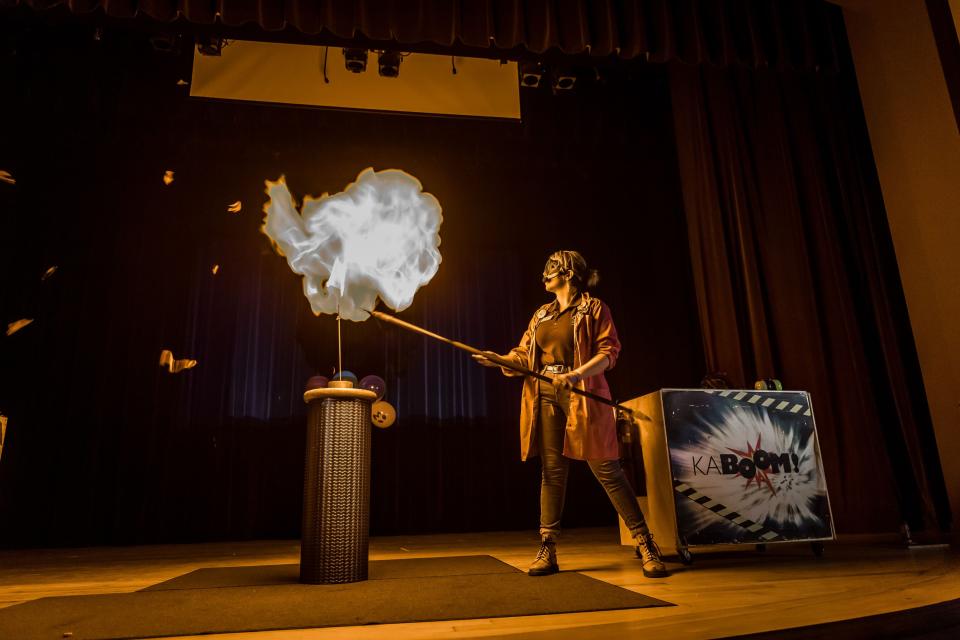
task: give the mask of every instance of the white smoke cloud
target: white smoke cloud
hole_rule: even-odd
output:
[[[264,206],[265,216],[263,230],[294,272],[303,276],[303,289],[314,313],[339,314],[343,319],[364,321],[379,299],[398,313],[411,305],[415,292],[436,274],[441,260],[439,230],[442,220],[440,204],[433,195],[423,192],[421,183],[414,177],[400,170],[375,171],[368,167],[342,192],[332,195],[325,194],[318,199],[305,197],[300,212],[283,179],[266,183],[270,201]]]

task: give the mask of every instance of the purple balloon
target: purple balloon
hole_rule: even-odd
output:
[[[384,380],[378,376],[374,375],[367,375],[359,383],[360,388],[366,389],[375,392],[377,395],[377,400],[382,399],[385,393],[386,388],[386,384]]]
[[[309,378],[306,383],[306,390],[308,391],[313,389],[322,388],[327,388],[329,381],[327,377],[320,375],[316,375]]]

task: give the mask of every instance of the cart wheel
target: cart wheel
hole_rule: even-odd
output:
[[[811,542],[811,548],[815,557],[823,557],[824,546],[821,542]]]
[[[678,553],[680,560],[682,564],[688,566],[693,563],[693,557],[689,549],[685,547],[678,548]]]
[[[766,544],[760,543],[761,544],[756,544],[756,551],[761,552],[765,552],[766,550]]]

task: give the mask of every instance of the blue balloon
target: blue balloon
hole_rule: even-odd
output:
[[[352,382],[355,387],[358,382],[357,376],[349,371],[346,370],[335,373],[331,380],[346,380]]]

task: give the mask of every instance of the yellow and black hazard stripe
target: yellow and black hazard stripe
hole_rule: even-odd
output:
[[[783,537],[779,533],[751,520],[740,514],[736,510],[706,496],[682,481],[674,480],[675,491],[705,508],[710,510],[719,516],[745,529],[763,542],[783,541]]]
[[[812,415],[809,406],[799,403],[795,403],[785,400],[780,400],[775,396],[767,396],[747,391],[704,389],[703,392],[715,395],[737,401],[774,410],[795,414],[801,414],[808,417]]]

